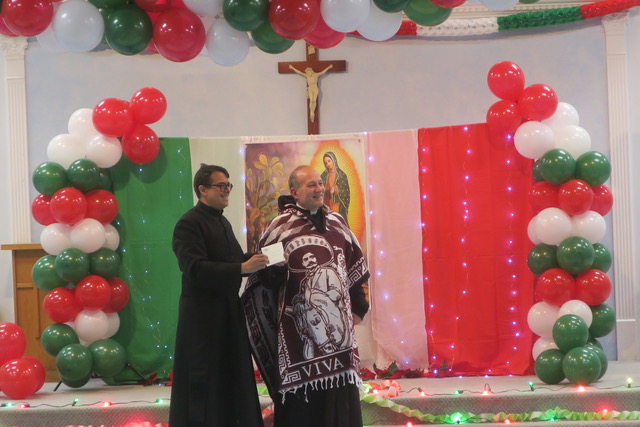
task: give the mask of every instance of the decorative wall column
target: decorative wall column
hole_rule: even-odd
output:
[[[7,163],[10,170],[10,179],[11,197],[10,201],[11,213],[11,229],[12,243],[31,243],[30,183],[26,110],[25,52],[28,44],[25,38],[20,37],[12,38],[0,36],[0,49],[3,53],[4,65],[6,73],[7,113],[10,159]]]
[[[627,13],[606,15],[602,20],[605,33],[608,91],[610,161],[612,166],[611,189],[614,196],[614,206],[612,210],[613,232],[613,264],[614,278],[618,360],[638,360],[639,352],[636,337],[638,336],[634,292],[634,283],[639,282],[634,275],[635,254],[632,239],[632,192],[630,182],[631,175],[629,126],[628,117],[627,57],[626,26],[628,19]]]

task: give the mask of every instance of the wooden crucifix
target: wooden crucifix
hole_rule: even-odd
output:
[[[319,128],[319,108],[318,108],[320,92],[319,85],[319,78],[326,73],[335,72],[342,72],[346,71],[346,60],[319,61],[317,49],[307,43],[306,48],[306,61],[278,62],[278,72],[282,74],[296,73],[306,78],[307,84],[307,111],[308,135],[316,135],[320,133]]]

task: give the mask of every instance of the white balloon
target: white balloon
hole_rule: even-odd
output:
[[[588,305],[584,302],[580,300],[569,300],[561,306],[558,312],[557,316],[558,318],[564,315],[571,314],[575,315],[583,319],[587,325],[587,328],[591,326],[593,318],[593,313]]]
[[[546,339],[551,340],[553,339],[552,332],[554,324],[558,317],[559,307],[543,301],[537,303],[532,306],[528,313],[527,321],[530,328],[535,334]]]
[[[36,35],[36,39],[40,45],[45,49],[52,52],[64,52],[66,51],[58,42],[56,38],[51,23],[42,33]],[[58,4],[59,3],[55,2],[54,7]]]
[[[109,322],[106,314],[101,310],[82,310],[77,316],[75,320],[75,330],[80,340],[85,341],[88,345],[104,337],[107,333],[109,329]]]
[[[494,11],[504,11],[508,10],[512,8],[517,4],[519,0],[480,0],[480,3],[488,9]]]
[[[542,242],[541,241],[536,234],[535,227],[536,222],[537,220],[535,215],[529,222],[528,225],[527,230],[528,236],[531,242],[535,245]]]
[[[70,51],[79,52],[87,52],[93,50],[101,41],[104,34],[104,20],[97,7],[85,0],[67,0],[62,2],[54,14],[51,25],[58,43],[61,47]]]
[[[207,32],[206,43],[205,43],[208,54],[214,62],[220,65],[227,66],[232,66],[242,62],[249,52],[250,44],[250,39],[248,33],[237,30],[230,26],[226,20],[219,17],[211,26]]]
[[[576,159],[583,154],[591,149],[591,138],[588,132],[582,127],[575,125],[566,125],[568,126],[561,127],[554,130],[555,140],[555,148],[559,148],[567,151]]]
[[[554,130],[558,128],[570,125],[579,125],[579,115],[576,109],[571,105],[565,102],[559,102],[557,106],[556,110],[552,116],[542,121],[544,123],[549,126]]]
[[[550,349],[558,349],[558,347],[553,340],[549,340],[541,337],[534,343],[532,350],[532,355],[534,360],[543,352]]]
[[[396,34],[402,23],[402,12],[390,13],[384,11],[377,7],[373,1],[371,1],[370,8],[370,12],[366,21],[356,30],[365,38],[374,41],[381,41],[389,39]]]
[[[105,232],[105,240],[104,247],[111,249],[115,251],[118,248],[120,239],[119,234],[117,230],[113,225],[109,224],[103,225]]]
[[[222,0],[184,0],[183,2],[186,7],[187,8],[196,14],[200,16],[206,16],[211,17],[219,15],[223,12],[223,4]]]
[[[606,234],[606,222],[600,214],[594,211],[588,211],[583,214],[577,215],[572,217],[572,226],[574,235],[586,238],[591,244],[600,243]]]
[[[88,141],[97,135],[101,135],[94,126],[92,118],[93,110],[89,108],[82,108],[75,111],[70,117],[68,123],[68,133],[79,137],[84,142]]]
[[[77,136],[69,134],[60,134],[51,139],[47,147],[47,156],[50,161],[56,162],[63,166],[66,170],[75,161],[85,157],[85,149],[84,144],[81,139]]]
[[[572,235],[572,230],[573,224],[570,216],[562,210],[558,208],[550,207],[552,208],[547,208],[538,213],[536,217],[535,228],[536,236],[544,243],[552,245],[558,245],[566,238]]]
[[[514,135],[514,144],[517,151],[523,156],[532,159],[540,158],[546,152],[554,148],[554,133],[550,127],[539,121],[529,121],[520,125],[517,129]]]
[[[321,0],[320,7],[321,16],[329,27],[336,31],[346,33],[354,31],[359,27],[364,24],[367,19],[370,12],[370,0]]]
[[[72,226],[70,235],[72,245],[86,253],[91,253],[103,247],[106,239],[105,234],[105,230],[102,224],[94,218],[86,218]]]
[[[40,237],[40,241],[41,245],[46,252],[52,255],[57,255],[64,250],[73,247],[70,236],[71,230],[71,226],[66,224],[58,223],[54,223],[45,227],[42,231]]]
[[[109,168],[117,164],[122,156],[122,145],[118,138],[114,137],[108,137],[99,133],[88,141],[85,148],[85,153],[86,157],[94,162],[99,168]]]
[[[112,312],[114,313],[107,313],[108,327],[108,328],[107,332],[103,338],[110,338],[119,330],[120,324],[120,320],[119,316],[117,312]]]

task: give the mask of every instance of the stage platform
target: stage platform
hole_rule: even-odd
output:
[[[384,379],[365,382],[382,388],[378,393],[365,396],[362,403],[365,426],[397,426],[435,424],[481,424],[485,426],[521,425],[530,427],[547,426],[640,426],[640,362],[610,362],[607,374],[600,380],[581,390],[566,381],[556,385],[546,385],[533,376],[505,377],[423,378],[396,380],[400,387],[398,397],[387,398]],[[73,389],[62,384],[55,390],[57,383],[46,383],[39,392],[21,401],[12,400],[0,393],[0,427],[54,427],[81,426],[164,427],[168,421],[170,387],[159,385],[142,386],[136,385],[110,386],[98,379],[93,379],[84,387]],[[268,397],[261,396],[262,407],[268,411],[270,401]]]

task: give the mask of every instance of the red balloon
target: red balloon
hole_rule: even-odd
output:
[[[558,193],[558,199],[560,208],[570,215],[580,215],[590,210],[594,197],[593,191],[590,185],[581,180],[573,179],[562,184]]]
[[[22,356],[26,348],[26,338],[24,332],[17,324],[9,322],[0,323],[0,365],[11,359],[18,358]]]
[[[33,356],[27,355],[23,355],[20,359],[31,362],[35,368],[36,374],[35,374],[38,381],[38,384],[34,393],[40,390],[44,384],[46,380],[46,370],[44,366],[40,360]]]
[[[94,310],[102,309],[110,301],[111,295],[111,288],[107,280],[100,276],[96,275],[89,275],[79,281],[75,288],[75,297],[77,302],[83,309]]]
[[[17,34],[8,28],[3,17],[3,14],[0,14],[0,34],[4,35],[8,37],[18,37],[18,34]]]
[[[6,24],[9,29],[18,35],[29,37],[35,36],[41,33],[48,27],[52,20],[54,12],[53,6],[51,0],[4,0],[2,7],[2,14]]]
[[[77,302],[73,291],[67,288],[56,288],[49,292],[48,292],[43,301],[43,308],[46,315],[52,320],[57,323],[65,323],[75,319],[82,309]]]
[[[579,275],[576,279],[576,286],[575,299],[578,299],[590,306],[598,305],[604,303],[611,294],[612,286],[611,282],[607,274],[600,270],[594,269],[589,269]]]
[[[94,107],[92,115],[92,120],[96,130],[108,137],[120,137],[126,134],[132,129],[134,124],[133,117],[130,110],[129,102],[120,99],[112,98],[108,98],[101,101]]]
[[[40,380],[39,373],[34,365],[31,361],[18,358],[7,361],[0,368],[0,388],[10,399],[23,399],[38,391],[38,385]]]
[[[525,85],[525,79],[524,74],[518,65],[509,61],[503,61],[492,66],[487,75],[487,81],[490,91],[499,98],[512,101],[517,101],[523,90]]]
[[[515,102],[505,100],[501,100],[494,103],[487,111],[486,118],[487,126],[491,134],[499,138],[507,138],[511,139],[522,122],[522,115],[518,106]]]
[[[444,8],[454,8],[463,4],[466,0],[430,0],[431,2],[437,6]]]
[[[316,27],[304,37],[305,42],[317,48],[324,49],[333,47],[340,43],[345,37],[346,34],[341,32],[336,31],[328,26],[321,15],[316,26]]]
[[[537,213],[549,207],[559,207],[558,195],[560,187],[557,185],[552,184],[546,181],[540,181],[535,183],[534,183],[530,192],[530,201],[535,213]]]
[[[206,38],[206,31],[202,22],[198,16],[188,9],[180,9],[172,8],[161,13],[158,17],[153,27],[153,41],[158,52],[164,57],[175,62],[182,62],[190,60],[196,57],[202,50],[205,44]]]
[[[33,218],[39,223],[46,226],[57,222],[53,216],[51,212],[50,206],[51,196],[47,196],[43,194],[40,194],[34,198],[31,206],[32,214]]]
[[[590,210],[594,211],[598,213],[603,216],[610,212],[613,204],[613,196],[611,190],[605,185],[603,184],[592,188],[593,193],[594,195],[592,204]]]
[[[121,310],[126,306],[128,302],[130,297],[130,293],[128,285],[119,277],[114,277],[110,279],[109,278],[108,282],[111,288],[111,298],[109,302],[102,310],[106,313],[110,313],[117,312]]]
[[[66,187],[57,191],[52,197],[50,203],[50,209],[53,217],[60,223],[72,225],[85,218],[87,210],[87,202],[84,194],[78,189],[71,187]]]
[[[534,84],[525,88],[520,95],[518,99],[518,104],[524,117],[532,120],[541,121],[552,116],[557,109],[558,99],[556,92],[548,86],[543,84]]]
[[[284,38],[292,40],[298,40],[302,39],[313,31],[318,24],[320,17],[320,8],[316,0],[272,0],[269,9],[269,20],[274,31],[279,35]]]
[[[169,9],[172,5],[170,0],[134,0],[135,3],[142,9],[148,12],[156,13],[159,12],[163,12]]]
[[[167,108],[167,102],[165,96],[157,89],[150,87],[139,89],[133,96],[130,101],[130,107],[134,120],[139,123],[148,124],[153,123],[161,119],[165,113]]]
[[[535,292],[537,297],[546,302],[552,305],[560,306],[566,302],[574,298],[576,286],[576,282],[571,274],[564,270],[559,268],[552,268],[542,273],[537,279]]]
[[[123,137],[122,142],[123,151],[126,157],[133,162],[139,164],[145,164],[151,161],[156,157],[160,150],[159,140],[155,132],[147,126],[142,124],[137,124],[132,131]]]
[[[118,203],[113,193],[109,191],[101,189],[89,191],[85,196],[87,203],[87,207],[86,218],[91,218],[95,219],[103,224],[107,224],[111,222],[116,218],[118,211]]]

